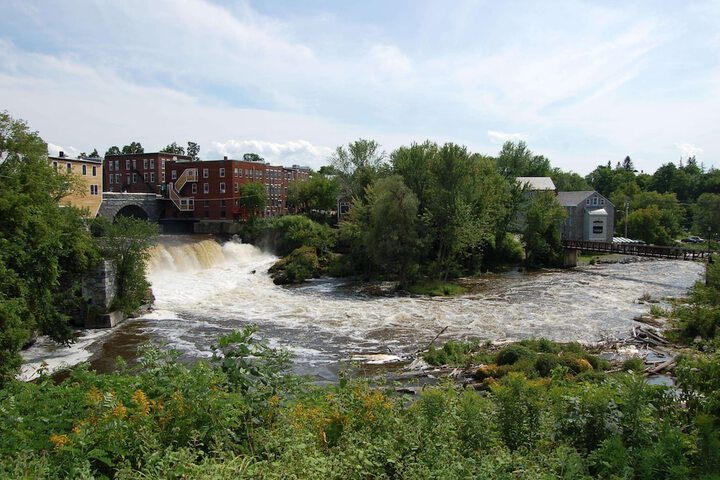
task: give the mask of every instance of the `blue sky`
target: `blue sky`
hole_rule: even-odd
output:
[[[203,159],[256,151],[274,163],[322,166],[335,148],[361,137],[376,139],[387,152],[415,141],[457,142],[478,153],[497,154],[504,140],[525,140],[534,152],[546,155],[555,166],[585,174],[601,163],[620,161],[629,154],[638,168],[652,173],[659,165],[694,154],[707,167],[720,164],[720,2],[436,1],[299,1],[247,2],[190,0],[62,1],[3,0],[0,10],[0,108],[28,121],[54,149],[75,153],[140,141],[149,152],[172,142],[198,141]]]

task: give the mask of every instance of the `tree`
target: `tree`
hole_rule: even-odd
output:
[[[31,132],[24,121],[14,119],[6,112],[1,112],[0,120],[0,384],[12,377],[21,361],[18,352],[35,331],[48,335],[54,340],[65,343],[71,342],[68,311],[78,305],[79,281],[82,275],[97,259],[97,254],[86,228],[80,211],[71,207],[59,207],[58,200],[67,194],[72,185],[67,175],[55,172],[48,164],[46,144],[36,132]]]
[[[199,157],[200,145],[195,142],[188,141],[187,144],[187,155],[190,156],[193,161],[198,161]]]
[[[418,269],[417,260],[418,235],[416,229],[418,200],[411,190],[403,183],[402,177],[396,175],[379,179],[368,189],[367,196],[370,214],[366,239],[368,251],[374,264],[383,270],[397,275],[401,286],[405,285],[408,279]]]
[[[360,139],[345,146],[338,147],[331,158],[331,165],[337,171],[344,191],[350,195],[360,198],[364,198],[366,188],[386,170],[385,153],[380,150],[380,145],[373,140]]]
[[[119,155],[123,153],[122,152],[117,146],[112,146],[106,151],[105,156],[115,155]]]
[[[497,158],[497,166],[501,174],[508,178],[514,178],[519,176],[538,177],[542,177],[549,176],[551,172],[550,161],[542,155],[536,155],[529,149],[524,141],[521,141],[516,144],[510,141],[506,141],[503,146]]]
[[[554,195],[549,192],[538,192],[533,195],[527,210],[525,231],[523,235],[526,251],[526,263],[531,267],[550,266],[560,266],[562,262],[562,249],[559,228],[566,215],[565,209],[558,203]]]
[[[104,217],[99,217],[94,220],[91,229],[95,237],[96,242],[104,258],[112,260],[116,265],[118,291],[113,306],[127,313],[132,313],[149,300],[150,286],[146,279],[145,268],[150,255],[150,248],[155,244],[158,231],[158,226],[145,220],[122,216],[117,216],[113,222]]]
[[[160,150],[160,152],[173,154],[176,155],[184,155],[185,151],[183,147],[176,144],[178,143],[174,142],[173,142]]]
[[[632,161],[630,157],[626,156],[622,163],[622,168],[627,171],[634,171],[634,166]]]
[[[550,174],[557,191],[587,191],[592,190],[592,188],[583,177],[576,173],[572,172],[565,172],[558,168],[554,168]]]
[[[95,149],[89,154],[83,152],[77,157],[84,159],[93,158],[99,158],[99,154],[97,151],[97,149]]]
[[[246,153],[242,156],[245,161],[254,162],[263,162],[264,158],[259,155],[255,153]]]
[[[266,187],[261,182],[252,182],[241,185],[240,190],[240,204],[251,218],[253,218],[260,212],[264,211],[267,205]]]
[[[716,240],[720,234],[720,194],[707,193],[703,193],[698,199],[694,209],[694,216],[693,231],[699,235],[708,237]]]
[[[144,149],[140,143],[138,142],[132,142],[128,145],[125,145],[122,149],[122,154],[140,154],[144,153]]]
[[[307,180],[294,180],[289,183],[288,188],[288,203],[297,206],[303,211],[307,212],[315,210],[320,210],[329,211],[336,208],[337,199],[340,189],[339,181],[335,178],[328,178],[327,176],[315,173]]]

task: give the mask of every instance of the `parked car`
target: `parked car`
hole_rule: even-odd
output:
[[[702,238],[697,236],[689,236],[683,239],[682,238],[682,242],[689,243],[703,243],[706,241]]]

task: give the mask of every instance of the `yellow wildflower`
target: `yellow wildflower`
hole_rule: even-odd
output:
[[[150,403],[146,395],[143,391],[138,389],[134,393],[132,397],[133,402],[138,406],[143,415],[148,415],[150,408]]]
[[[119,418],[124,418],[127,414],[127,408],[121,403],[123,402],[119,402],[112,410],[112,415]]]
[[[86,397],[88,402],[92,405],[98,405],[102,402],[103,398],[103,394],[100,390],[94,387],[88,391]]]
[[[59,435],[55,434],[51,434],[49,438],[50,442],[54,444],[55,448],[59,448],[70,443],[70,440],[67,435],[63,434]]]
[[[268,399],[268,403],[272,406],[275,407],[279,405],[280,401],[280,400],[279,396],[275,395],[273,395]]]

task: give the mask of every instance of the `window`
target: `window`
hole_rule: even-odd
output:
[[[600,199],[600,203],[601,205],[605,205],[605,199]]]
[[[150,169],[154,169],[154,159],[150,159],[149,161]]]
[[[220,212],[221,219],[222,218],[226,218],[226,213],[224,210]]]
[[[225,208],[226,206],[226,200],[224,199],[220,201],[221,205],[221,208]]]
[[[146,184],[148,181],[148,173],[144,173],[143,175],[143,179]]]
[[[249,169],[245,169],[245,175],[246,177],[250,177],[250,171]]]
[[[137,183],[137,173],[133,173],[132,176],[132,182],[133,184]]]
[[[90,194],[93,195],[97,195],[98,193],[98,186],[96,185],[90,185]]]
[[[586,201],[586,205],[590,205],[591,200],[589,199],[591,198],[587,198]]]
[[[152,172],[150,174],[150,182],[153,183],[155,182],[155,174],[156,173]]]
[[[238,207],[239,205],[239,200],[237,199],[233,202],[235,203],[235,207]]]
[[[137,169],[136,160],[137,159],[132,159],[132,169],[135,170]]]
[[[166,180],[166,176],[164,171],[162,172],[161,173],[161,181],[164,183]]]
[[[117,173],[115,175],[115,182],[116,184],[120,184],[121,183],[120,180],[120,175],[121,174]]]
[[[603,234],[604,228],[604,226],[603,221],[601,221],[595,220],[597,221],[593,221],[593,234]]]
[[[66,168],[68,173],[71,173],[72,171],[72,164],[70,163],[66,163]]]
[[[87,175],[87,165],[83,164],[82,167],[82,175],[85,176]]]
[[[226,177],[225,176],[225,168],[220,168],[219,171],[219,176],[222,178]]]
[[[57,171],[58,166],[58,162],[57,161],[53,161],[52,165],[54,170]]]
[[[239,176],[239,168],[234,168],[234,176],[237,177]]]
[[[598,203],[598,199],[597,197],[593,197],[593,205],[597,205]]]
[[[111,170],[112,172],[114,163],[113,161],[109,161],[108,164],[108,168],[110,172]]]
[[[120,169],[119,166],[119,160],[115,160],[115,169],[116,171]]]
[[[197,192],[197,185],[196,183],[192,183],[192,187],[191,189],[193,194],[196,194]]]
[[[204,183],[203,186],[203,192],[206,194],[210,193],[209,192],[209,185],[208,183]]]
[[[131,175],[128,173],[126,176],[126,183],[128,186],[131,182]]]
[[[172,180],[176,180],[177,178],[177,172],[176,170],[172,170],[171,173],[171,178]]]
[[[209,178],[209,169],[205,168],[203,170],[203,178]]]
[[[205,200],[204,203],[204,208],[207,208],[205,209],[209,208],[209,200]]]
[[[239,183],[236,182],[234,185],[234,192],[237,193],[239,192]]]
[[[162,159],[161,162],[161,169],[163,169],[164,171],[165,167],[165,159]]]
[[[92,166],[92,176],[97,176],[97,168],[96,166]]]
[[[109,177],[109,183],[112,184],[113,184],[113,180],[114,178],[113,174],[110,174]]]
[[[225,193],[226,191],[225,184],[226,183],[222,182],[220,184],[220,193]]]
[[[131,163],[130,159],[126,159],[126,166],[126,170],[130,170],[131,168]]]
[[[148,168],[148,159],[143,159],[143,168],[146,169]]]

